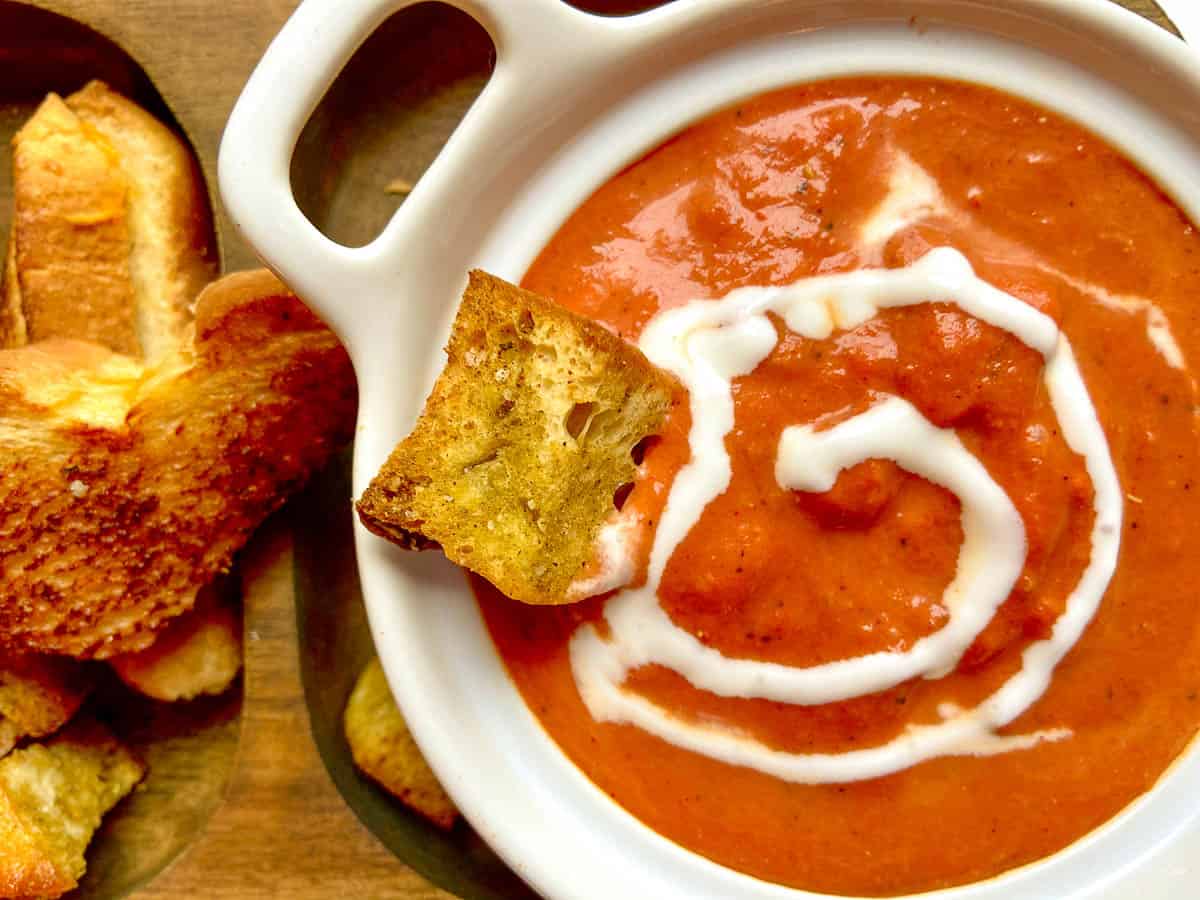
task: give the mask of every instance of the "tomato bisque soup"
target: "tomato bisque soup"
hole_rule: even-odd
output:
[[[608,595],[561,608],[526,608],[476,584],[489,629],[517,687],[548,733],[595,784],[654,831],[725,866],[783,885],[841,894],[898,895],[984,879],[1066,847],[1148,790],[1191,741],[1200,720],[1200,608],[1192,527],[1200,518],[1195,384],[1188,361],[1200,358],[1200,238],[1180,210],[1125,157],[1074,123],[989,88],[928,79],[870,78],[817,83],[767,94],[702,120],[610,179],[564,224],[527,273],[524,285],[607,324],[679,378],[683,390],[662,433],[644,449],[637,482],[615,521],[635,564],[633,581]]]

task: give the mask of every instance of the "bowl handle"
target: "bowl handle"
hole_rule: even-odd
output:
[[[247,83],[227,123],[220,150],[218,170],[221,195],[234,224],[262,259],[322,317],[347,345],[358,369],[395,314],[396,297],[420,296],[421,283],[408,281],[406,260],[428,260],[434,243],[447,239],[428,226],[437,221],[455,181],[496,170],[505,148],[517,147],[550,92],[571,91],[627,43],[628,29],[611,27],[556,0],[449,0],[485,27],[496,46],[497,64],[490,81],[435,161],[381,235],[365,247],[349,248],[328,239],[304,216],[293,195],[289,166],[297,139],[321,97],[356,50],[386,18],[418,0],[304,0],[276,37]],[[403,328],[411,341],[425,340],[436,326],[435,315],[423,315],[410,304]]]

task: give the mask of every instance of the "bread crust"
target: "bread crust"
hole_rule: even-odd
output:
[[[140,348],[135,319],[135,297],[129,270],[130,235],[126,213],[128,184],[110,145],[87,127],[59,96],[50,94],[13,141],[14,197],[13,253],[10,274],[14,278],[28,341],[65,336],[94,341],[123,354],[138,355]]]
[[[172,352],[186,336],[193,301],[216,274],[212,220],[203,178],[195,159],[183,141],[156,118],[100,81],[93,81],[65,100],[68,109],[112,147],[127,184],[127,214],[132,243],[128,249],[130,277],[136,300],[136,324],[143,358],[153,362]]]
[[[96,80],[64,100],[51,93],[14,139],[14,224],[0,316],[0,346],[13,346],[56,337],[95,341],[117,352],[156,362],[173,352],[186,337],[194,299],[216,273],[211,214],[198,165],[182,140],[150,114]]]
[[[349,359],[335,337],[273,275],[254,273],[231,276],[209,286],[198,299],[193,341],[152,368],[87,343],[53,340],[0,353],[0,560],[0,649],[59,653],[86,659],[145,649],[168,620],[192,608],[199,590],[225,570],[253,530],[351,436],[357,393]]]
[[[0,279],[0,349],[4,348],[22,346],[28,342],[19,285],[16,275],[15,246],[12,233],[7,240],[3,269],[3,275]]]

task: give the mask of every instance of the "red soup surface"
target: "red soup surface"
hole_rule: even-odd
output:
[[[568,643],[577,626],[600,617],[606,598],[560,608],[523,608],[480,583],[475,586],[495,643],[528,704],[563,751],[615,801],[660,834],[725,866],[784,885],[843,894],[894,895],[971,882],[1046,856],[1094,829],[1152,786],[1191,740],[1200,720],[1200,608],[1192,528],[1200,519],[1194,382],[1185,360],[1200,358],[1200,238],[1180,210],[1126,158],[1074,123],[989,88],[927,79],[871,78],[823,82],[771,93],[712,115],[610,179],[565,223],[528,272],[523,284],[611,327],[633,342],[657,311],[750,285],[782,285],[817,274],[908,265],[939,245],[960,249],[982,278],[1054,318],[1070,340],[1106,435],[1126,502],[1119,564],[1098,612],[1041,697],[1002,734],[1069,728],[1069,738],[999,755],[941,757],[880,778],[836,784],[794,783],[677,748],[631,725],[595,722],[582,701],[569,662]],[[1046,395],[1040,356],[1008,334],[943,303],[891,309],[824,340],[803,339],[779,327],[780,342],[754,373],[734,380],[735,427],[725,442],[733,465],[729,488],[710,504],[667,564],[658,597],[673,621],[724,654],[803,667],[908,646],[945,624],[941,595],[952,578],[963,533],[956,497],[884,460],[848,468],[825,495],[784,490],[774,479],[775,452],[784,427],[865,409],[880,392],[901,395],[939,427],[952,428],[1010,498],[1024,520],[1029,552],[1015,589],[952,673],[847,701],[813,706],[717,697],[657,665],[635,670],[624,684],[683,720],[715,724],[791,753],[835,753],[887,743],[910,723],[935,721],[941,703],[973,707],[1018,669],[1023,648],[1047,636],[1089,558],[1094,492],[1081,458],[1067,448]],[[682,401],[648,453],[628,506],[652,530],[675,474],[688,459],[689,406]]]

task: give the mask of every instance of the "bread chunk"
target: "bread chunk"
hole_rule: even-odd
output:
[[[152,368],[87,342],[48,341],[0,353],[0,540],[0,649],[102,658],[148,648],[169,619],[192,608],[200,589],[223,571],[256,527],[351,437],[357,392],[348,357],[332,333],[271,275],[262,271],[228,276],[205,290],[197,302],[193,339]]]
[[[0,757],[4,756],[17,740],[46,736],[58,730],[73,717],[91,690],[92,680],[84,666],[70,659],[36,655],[0,655],[0,739]]]
[[[440,546],[448,558],[488,579],[509,597],[531,604],[558,604],[581,598],[569,590],[595,555],[599,530],[614,513],[615,492],[636,477],[632,449],[661,426],[675,394],[674,380],[651,365],[637,349],[599,324],[481,271],[473,271],[446,349],[448,361],[412,433],[395,448],[356,506],[367,528],[411,550]]]
[[[54,898],[74,888],[86,869],[84,853],[104,815],[135,787],[144,775],[144,766],[102,728],[94,723],[80,723],[43,745],[34,745],[15,751],[0,762],[0,897]]]
[[[171,620],[151,646],[142,651],[113,657],[108,662],[126,685],[151,698],[167,702],[187,701],[203,695],[223,694],[233,683],[242,668],[241,623],[234,601],[235,591],[226,578],[218,578],[217,582],[201,589],[194,609]]]
[[[451,828],[459,816],[458,810],[430,769],[395,703],[379,660],[374,658],[360,676],[348,702],[344,718],[345,733],[356,765],[404,804],[443,829]]]
[[[14,139],[14,223],[0,314],[0,339],[6,347],[57,337],[94,341],[117,352],[155,362],[172,353],[185,337],[192,300],[215,273],[210,213],[199,172],[185,144],[156,119],[100,82],[93,82],[65,100],[51,93]]]

